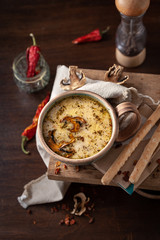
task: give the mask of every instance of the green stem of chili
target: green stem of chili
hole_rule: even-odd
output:
[[[26,136],[22,136],[21,147],[22,151],[26,154],[29,154],[30,152],[24,149],[26,148],[24,147],[26,142],[29,140],[28,139]]]
[[[107,26],[105,30],[104,28],[104,30],[100,32],[101,34],[102,35],[108,32],[110,28],[110,26]]]
[[[35,38],[33,34],[34,33],[30,33],[31,38],[32,36],[33,46],[36,46],[37,45],[36,42]]]

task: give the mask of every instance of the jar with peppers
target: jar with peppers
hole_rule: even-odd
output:
[[[14,59],[12,69],[13,67],[13,70],[14,80],[20,91],[25,91],[23,92],[31,93],[36,92],[42,89],[48,84],[50,77],[50,72],[49,67],[47,63],[41,53],[40,50],[39,46],[37,46],[35,39],[33,34],[30,34],[33,40],[33,44],[29,47],[25,50],[27,51],[21,53]]]

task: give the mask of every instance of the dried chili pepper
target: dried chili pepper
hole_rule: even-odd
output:
[[[25,143],[30,140],[34,137],[36,132],[38,120],[40,114],[43,108],[49,100],[50,96],[50,94],[49,92],[45,99],[40,103],[42,104],[39,104],[37,109],[36,112],[36,113],[32,121],[32,124],[30,125],[26,128],[25,129],[21,135],[22,137],[21,147],[23,152],[26,154],[29,154],[29,151],[26,151],[24,147]]]
[[[30,36],[31,36],[33,41],[33,45],[27,48],[26,53],[28,67],[27,72],[27,77],[33,77],[39,72],[36,72],[36,68],[38,61],[40,57],[40,48],[37,46],[35,38],[33,34],[31,32]]]
[[[95,29],[95,30],[91,32],[86,35],[80,37],[72,41],[72,43],[76,44],[88,42],[100,41],[101,40],[103,35],[109,31],[110,27],[109,25],[105,30],[101,31],[99,29]]]

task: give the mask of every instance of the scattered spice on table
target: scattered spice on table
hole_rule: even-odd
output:
[[[76,222],[77,221],[73,218],[71,218],[70,221],[70,225],[74,225]]]
[[[102,31],[101,32],[98,28],[87,34],[77,38],[71,42],[74,44],[78,44],[88,42],[96,42],[102,40],[104,34],[105,34],[109,31],[110,27],[111,26],[106,26],[108,27],[104,30]]]
[[[59,223],[59,225],[64,225],[64,224],[68,226],[74,225],[76,222],[76,221],[73,216],[72,216],[68,214],[65,216],[65,219],[61,219]]]
[[[89,213],[85,213],[84,215],[89,218],[89,222],[88,220],[89,224],[90,224],[94,222],[95,220],[95,219],[92,215],[91,217]]]
[[[67,165],[65,164],[63,164],[64,169],[68,169]]]
[[[51,214],[55,213],[59,211],[58,208],[56,208],[55,206],[51,208]]]
[[[125,175],[123,176],[123,180],[126,182],[130,181],[129,180],[130,171],[129,173],[129,171],[125,171],[121,174]]]
[[[56,175],[60,174],[61,170],[62,170],[61,166],[61,162],[59,161],[58,160],[55,164],[55,168],[54,171]],[[63,167],[66,171],[68,168],[66,164],[63,164]]]
[[[65,203],[62,203],[61,208],[61,210],[70,211],[70,210],[69,206]]]
[[[55,175],[56,175],[60,174],[61,168],[60,167],[56,167],[55,170]]]
[[[30,216],[32,214],[32,210],[31,209],[27,209],[27,212]]]
[[[65,217],[64,223],[66,224],[64,225],[71,226],[69,225],[74,225],[76,222],[73,216],[69,215],[68,213]]]
[[[36,67],[40,57],[40,50],[39,46],[37,46],[35,38],[32,32],[30,35],[31,36],[33,41],[33,45],[27,48],[26,52],[27,62],[28,67],[27,70],[27,76],[28,78],[33,77],[39,73],[36,71]]]
[[[65,223],[64,219],[61,219],[59,223],[59,225],[61,225]]]
[[[47,103],[48,102],[50,97],[50,93],[48,93],[45,99],[39,104],[37,109],[36,112],[36,113],[32,121],[32,124],[30,125],[26,128],[25,129],[21,135],[22,136],[21,147],[22,151],[26,154],[29,154],[30,152],[25,150],[25,147],[24,147],[26,143],[27,142],[32,139],[35,135],[37,127],[38,121],[39,116],[43,108]]]
[[[58,160],[55,165],[55,167],[59,167],[61,164],[60,160],[59,162]]]
[[[86,199],[90,199],[84,195],[85,194],[81,192],[77,194],[75,195],[78,196],[83,195],[85,201],[84,204],[85,212],[84,210],[82,214],[77,214],[77,210],[75,213],[72,213],[71,209],[68,204],[68,203],[63,202],[61,203],[55,203],[50,209],[50,215],[51,213],[54,217],[55,215],[56,214],[61,215],[57,212],[64,213],[64,215],[58,222],[59,225],[70,226],[71,226],[79,222],[80,221],[80,217],[84,218],[84,217],[88,219],[88,223],[91,224],[95,222],[95,216],[94,218],[93,213],[95,210],[95,203],[87,200],[86,202]],[[34,214],[30,208],[28,209],[27,210],[27,214],[32,215],[32,221],[35,226],[37,224],[37,220],[34,219]],[[80,206],[78,206],[79,209]],[[78,204],[79,205],[79,201]]]

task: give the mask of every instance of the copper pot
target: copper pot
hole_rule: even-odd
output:
[[[87,91],[76,90],[74,91],[68,91],[58,95],[49,101],[43,109],[41,113],[39,118],[37,132],[38,130],[38,136],[42,146],[46,151],[51,156],[58,161],[60,161],[68,164],[77,165],[81,165],[90,164],[105,155],[110,148],[111,148],[115,141],[123,141],[132,136],[138,129],[140,125],[140,115],[136,107],[136,106],[129,102],[125,102],[120,104],[114,109],[112,105],[106,100],[97,94]],[[87,96],[92,99],[95,100],[104,106],[108,111],[111,117],[112,123],[112,134],[110,139],[107,145],[100,151],[94,155],[89,157],[80,159],[76,159],[66,158],[55,153],[47,144],[44,138],[42,129],[43,127],[43,122],[45,117],[48,112],[53,106],[55,103],[67,97],[74,96]],[[134,113],[130,123],[123,131],[119,131],[119,123],[118,118],[127,112],[131,112]]]

